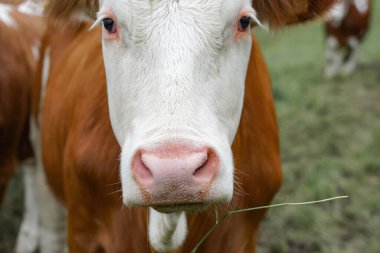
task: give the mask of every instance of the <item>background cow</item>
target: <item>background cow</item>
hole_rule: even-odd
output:
[[[325,76],[329,78],[340,75],[346,76],[353,72],[357,65],[357,57],[358,49],[369,27],[372,1],[370,0],[340,0],[334,7],[325,24],[326,42],[326,48],[325,57],[326,61],[325,72]]]
[[[30,243],[37,235],[37,219],[35,185],[35,174],[33,154],[29,139],[30,135],[29,130],[29,114],[31,110],[31,90],[33,85],[36,80],[37,63],[39,59],[39,48],[41,44],[41,37],[44,32],[44,25],[41,18],[42,8],[39,4],[33,1],[27,1],[18,5],[14,4],[21,1],[4,1],[7,3],[0,3],[0,64],[1,68],[0,73],[0,205],[1,203],[9,181],[17,164],[21,164],[23,171],[26,190],[25,205],[27,209],[20,231],[17,248],[23,252],[31,252],[36,248],[36,243]]]

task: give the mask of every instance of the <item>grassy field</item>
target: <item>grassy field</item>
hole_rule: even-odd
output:
[[[360,65],[358,71],[349,78],[343,79],[325,80],[322,75],[324,58],[323,31],[320,22],[310,25],[297,27],[271,35],[258,31],[258,36],[271,73],[278,117],[280,127],[282,160],[284,175],[284,183],[280,193],[276,197],[275,202],[299,201],[313,200],[336,195],[349,195],[351,199],[317,206],[303,207],[289,207],[271,210],[262,226],[259,244],[259,253],[278,253],[282,252],[301,253],[321,252],[326,253],[344,252],[349,253],[380,253],[380,42],[380,34],[377,27],[373,27],[360,52]],[[373,24],[380,24],[380,3],[375,1],[376,7]]]
[[[274,202],[301,201],[313,200],[338,195],[350,195],[350,199],[309,207],[288,207],[271,210],[262,227],[259,243],[259,253],[341,253],[380,253],[380,66],[380,34],[377,27],[373,27],[360,52],[360,65],[358,70],[351,78],[326,81],[323,77],[323,31],[320,22],[311,25],[296,27],[271,35],[259,31],[258,36],[271,73],[281,134],[281,142],[284,177],[284,184]],[[10,253],[20,219],[22,202],[20,178],[20,171],[18,171],[3,206],[0,210],[0,253]],[[373,1],[377,3],[373,24],[380,24],[380,3]]]

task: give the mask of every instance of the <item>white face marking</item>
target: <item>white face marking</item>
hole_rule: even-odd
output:
[[[6,25],[10,27],[16,27],[17,25],[17,24],[13,17],[11,13],[12,11],[12,6],[7,4],[1,4],[0,2],[0,22],[2,22]]]
[[[122,148],[121,163],[121,174],[124,203],[141,205],[145,203],[138,184],[134,180],[131,168],[132,159],[138,149],[149,147],[164,143],[183,141],[199,147],[206,145],[212,147],[220,158],[220,168],[205,198],[206,202],[228,201],[232,198],[233,184],[233,161],[231,147],[240,119],[243,102],[245,81],[252,41],[249,28],[245,36],[235,37],[237,23],[241,14],[256,15],[249,0],[199,0],[185,1],[163,0],[157,1],[123,0],[117,1],[103,0],[100,14],[114,18],[118,25],[118,38],[108,39],[106,31],[103,27],[103,53],[106,70],[111,123],[116,137]]]
[[[18,6],[17,10],[22,13],[29,15],[42,16],[43,14],[43,1],[33,0],[28,0]]]
[[[369,7],[369,0],[353,0],[354,3],[356,8],[359,12],[363,14],[367,12]]]

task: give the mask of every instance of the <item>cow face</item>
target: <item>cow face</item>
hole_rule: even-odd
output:
[[[124,202],[130,205],[152,206],[161,212],[201,209],[213,203],[226,202],[231,199],[233,191],[233,161],[231,147],[239,122],[243,103],[244,87],[251,46],[251,27],[256,19],[250,0],[236,0],[232,1],[220,0],[122,0],[118,1],[104,0],[101,4],[98,21],[103,23],[103,51],[106,70],[111,123],[116,137],[122,148],[121,159],[121,176]]]

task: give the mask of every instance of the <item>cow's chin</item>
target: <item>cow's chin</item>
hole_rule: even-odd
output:
[[[169,214],[169,213],[182,212],[186,212],[190,213],[195,212],[202,212],[207,210],[211,205],[212,204],[202,203],[191,203],[187,204],[183,204],[163,205],[152,205],[151,207],[157,211],[157,212]]]

